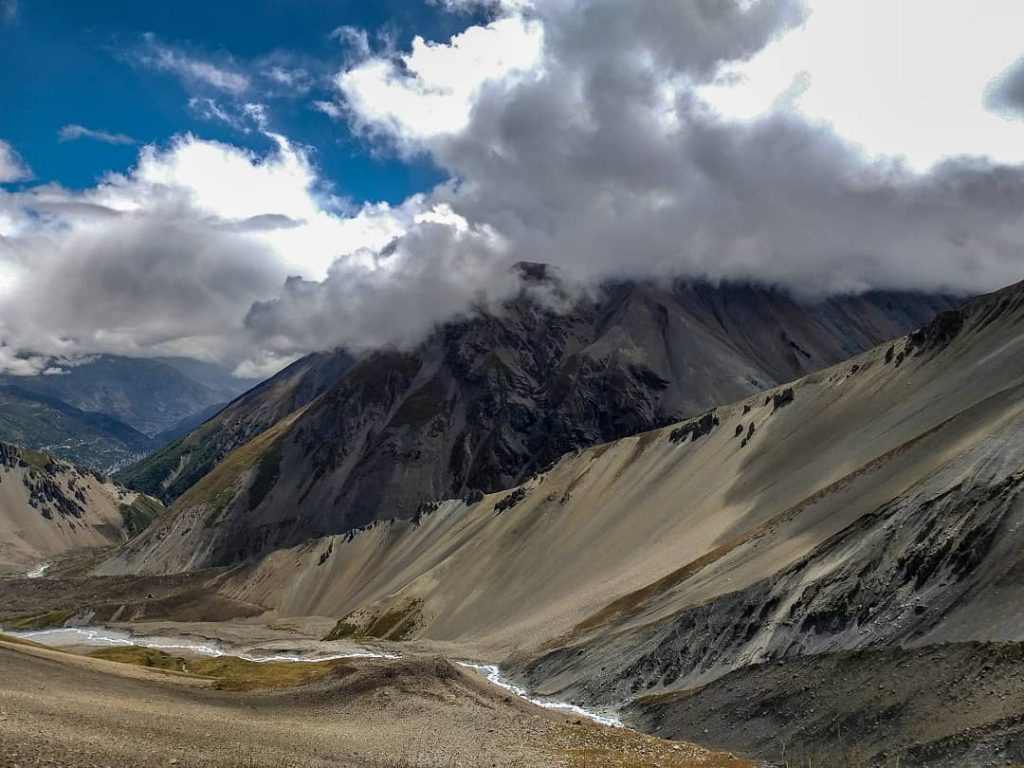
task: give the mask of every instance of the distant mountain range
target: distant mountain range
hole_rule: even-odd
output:
[[[174,358],[149,360],[100,355],[78,364],[58,366],[61,372],[29,377],[0,374],[0,439],[35,450],[45,450],[80,465],[110,471],[138,459],[217,412],[221,406],[256,382],[233,378],[225,368],[203,362]]]
[[[300,361],[231,404],[219,415],[122,474],[123,483],[175,504],[159,530],[132,545],[148,553],[136,561],[139,567],[169,569],[237,562],[316,537],[349,531],[377,520],[416,517],[439,499],[470,497],[511,487],[571,451],[658,427],[825,367],[919,326],[958,302],[951,297],[879,292],[804,303],[781,291],[744,285],[621,283],[608,285],[597,299],[578,299],[569,311],[558,313],[526,291],[496,314],[477,314],[443,325],[415,350],[381,350],[354,361],[343,353],[315,355]],[[524,265],[524,279],[558,292],[560,284],[542,265]]]

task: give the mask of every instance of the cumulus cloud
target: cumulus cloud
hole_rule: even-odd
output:
[[[353,349],[417,343],[438,323],[479,307],[494,307],[518,289],[508,265],[519,260],[552,262],[571,284],[591,286],[611,277],[754,280],[811,296],[876,289],[984,291],[1021,278],[1024,237],[1024,167],[973,157],[952,157],[923,173],[899,159],[871,157],[829,128],[790,111],[796,92],[746,120],[724,118],[704,97],[707,88],[802,23],[806,5],[800,0],[726,0],[645,4],[605,0],[508,0],[483,4],[493,15],[441,43],[415,39],[407,51],[371,51],[367,36],[344,32],[359,51],[334,77],[335,100],[311,99],[310,106],[349,124],[380,151],[429,156],[451,179],[394,207],[378,203],[351,209],[333,197],[309,160],[310,151],[268,131],[266,121],[233,93],[230,110],[208,94],[196,103],[273,139],[277,149],[264,156],[187,136],[166,147],[145,147],[134,170],[78,194],[47,186],[0,197],[0,336],[11,351],[69,355],[106,351],[145,354],[189,354],[233,360],[248,372],[265,372],[303,352],[343,345]],[[470,0],[448,0],[452,11],[469,8]]]
[[[302,274],[311,279],[324,279],[332,262],[350,252],[380,250],[406,228],[412,213],[376,204],[346,214],[335,207],[302,148],[271,134],[277,149],[264,156],[186,134],[165,147],[144,146],[135,167],[126,174],[109,174],[97,187],[76,193],[50,184],[0,196],[0,369],[20,373],[42,372],[54,359],[102,352],[132,355],[183,355],[238,363],[258,358],[267,369],[283,361],[254,347],[243,322],[251,306],[274,297],[289,275]]]
[[[436,325],[471,308],[495,307],[517,289],[518,283],[509,269],[502,237],[488,226],[472,225],[443,205],[415,216],[410,232],[377,253],[361,252],[336,260],[323,282],[290,277],[275,300],[255,303],[246,317],[245,326],[262,347],[282,356],[337,345],[355,351],[417,342]]]
[[[0,183],[8,183],[22,181],[31,178],[32,174],[28,166],[8,142],[0,140]]]
[[[897,159],[870,160],[827,128],[784,112],[785,99],[771,112],[747,121],[727,121],[702,102],[698,92],[727,66],[752,56],[803,20],[804,5],[786,0],[751,2],[623,4],[610,0],[553,0],[526,7],[505,5],[505,16],[454,37],[448,45],[418,43],[400,60],[372,58],[338,76],[338,87],[357,124],[391,136],[401,146],[427,152],[459,182],[437,190],[434,197],[467,221],[501,233],[511,257],[553,262],[586,280],[616,275],[670,275],[766,281],[811,294],[884,288],[983,290],[1020,278],[1024,171],[978,159],[950,159],[927,174],[915,173]],[[506,49],[500,40],[514,40],[530,54],[509,68],[510,56],[473,58],[480,48]],[[475,71],[455,87],[449,79],[468,67]]]
[[[495,20],[466,30],[444,44],[415,40],[406,54],[372,55],[340,72],[336,79],[341,105],[326,110],[404,154],[426,153],[454,179],[434,190],[423,203],[444,216],[421,216],[384,252],[355,269],[348,259],[337,261],[324,281],[290,279],[275,300],[254,305],[245,325],[264,346],[293,351],[327,346],[399,343],[420,338],[433,323],[507,294],[507,264],[520,259],[554,263],[574,282],[590,285],[617,276],[759,281],[809,296],[874,289],[981,291],[1020,279],[1024,261],[1024,169],[979,158],[954,157],[921,174],[897,158],[871,159],[824,124],[809,122],[788,110],[795,96],[775,99],[774,108],[750,120],[726,120],[701,98],[702,89],[803,21],[806,7],[797,1],[625,4],[612,0],[494,3]],[[365,308],[378,301],[397,308],[382,322]]]
[[[1024,117],[1024,56],[1008,69],[995,79],[985,95],[985,103],[987,107],[995,111],[1007,113],[1019,117]]]
[[[542,25],[519,14],[499,19],[486,26],[474,26],[453,37],[448,44],[431,43],[418,36],[412,42],[411,51],[398,57],[373,56],[342,72],[336,78],[337,86],[350,109],[356,128],[388,136],[403,150],[416,151],[423,140],[439,135],[456,133],[466,128],[474,102],[487,84],[500,81],[507,84],[532,70],[538,62],[543,39]]]
[[[58,133],[59,140],[63,142],[85,138],[109,144],[131,145],[136,143],[135,139],[122,133],[113,133],[101,130],[90,129],[78,124],[69,124],[62,127]]]

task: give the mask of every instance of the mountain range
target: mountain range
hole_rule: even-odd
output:
[[[693,419],[568,454],[509,490],[431,505],[412,519],[395,519],[281,550],[236,568],[217,587],[222,598],[263,606],[277,618],[332,615],[339,619],[329,638],[370,636],[446,648],[478,658],[499,659],[528,690],[585,706],[618,708],[632,725],[670,738],[696,741],[773,763],[814,764],[989,765],[1019,755],[1024,709],[1018,686],[1022,626],[1013,607],[1021,597],[1024,463],[1024,292],[1024,283],[943,312],[918,331],[786,384],[711,408]],[[180,510],[131,543],[105,566],[112,571],[190,566],[175,548],[183,533]]]
[[[226,402],[256,382],[236,378],[218,365],[176,358],[150,360],[110,356],[97,356],[69,363],[55,363],[46,373],[34,376],[0,375],[0,439],[32,449],[47,451],[75,463],[108,471],[127,465],[214,415]]]
[[[341,352],[309,356],[230,404],[221,414],[119,476],[124,483],[174,504],[166,520],[134,543],[140,567],[168,570],[235,563],[330,533],[344,533],[382,519],[411,519],[444,498],[475,498],[513,486],[569,452],[658,427],[821,368],[914,328],[955,303],[953,297],[879,293],[801,302],[784,292],[742,285],[615,283],[599,294],[556,309],[529,290],[532,284],[557,293],[562,284],[541,265],[522,265],[528,288],[496,312],[480,312],[440,327],[415,349],[378,351],[354,359]]]

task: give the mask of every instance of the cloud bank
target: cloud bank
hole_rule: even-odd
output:
[[[575,283],[591,286],[611,277],[749,280],[778,285],[807,296],[880,289],[983,291],[1024,277],[1024,168],[977,157],[951,157],[923,173],[897,158],[870,157],[828,127],[788,111],[786,100],[749,119],[727,119],[701,96],[727,73],[803,23],[807,6],[797,0],[730,0],[641,4],[604,0],[446,1],[452,11],[489,8],[493,18],[439,43],[416,38],[407,51],[374,50],[369,33],[345,29],[346,60],[334,77],[335,98],[309,103],[384,153],[430,157],[451,179],[394,207],[372,203],[354,207],[334,197],[311,161],[311,151],[269,131],[267,114],[248,112],[251,83],[191,65],[181,52],[155,53],[154,65],[203,82],[230,102],[204,97],[194,107],[268,135],[276,148],[265,156],[190,136],[142,149],[136,168],[80,193],[44,186],[0,196],[0,355],[27,366],[18,350],[49,354],[182,354],[233,361],[250,374],[268,371],[300,353],[342,345],[354,349],[417,343],[436,323],[500,300],[517,289],[508,266],[518,260],[550,262]],[[1000,79],[998,104],[1016,104],[1016,74]],[[281,84],[295,72],[265,74]]]

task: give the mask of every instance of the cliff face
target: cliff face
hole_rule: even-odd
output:
[[[250,425],[213,452],[215,459],[196,464],[179,449],[206,439],[201,428],[164,455],[160,483],[176,497],[172,539],[157,530],[135,547],[147,555],[138,561],[130,550],[118,561],[129,568],[168,570],[235,562],[323,535],[344,532],[382,518],[412,518],[425,502],[506,489],[570,451],[664,425],[812,371],[921,325],[954,303],[950,298],[879,294],[804,304],[780,292],[743,286],[621,284],[558,313],[526,293],[495,314],[476,314],[443,326],[415,350],[375,352],[353,364],[307,401],[286,397],[287,407],[265,408],[266,398],[245,396],[226,410],[230,422]],[[148,461],[125,476],[133,481],[155,464]],[[262,387],[275,391],[284,385],[272,380]],[[224,434],[225,419],[218,416],[217,434]]]

